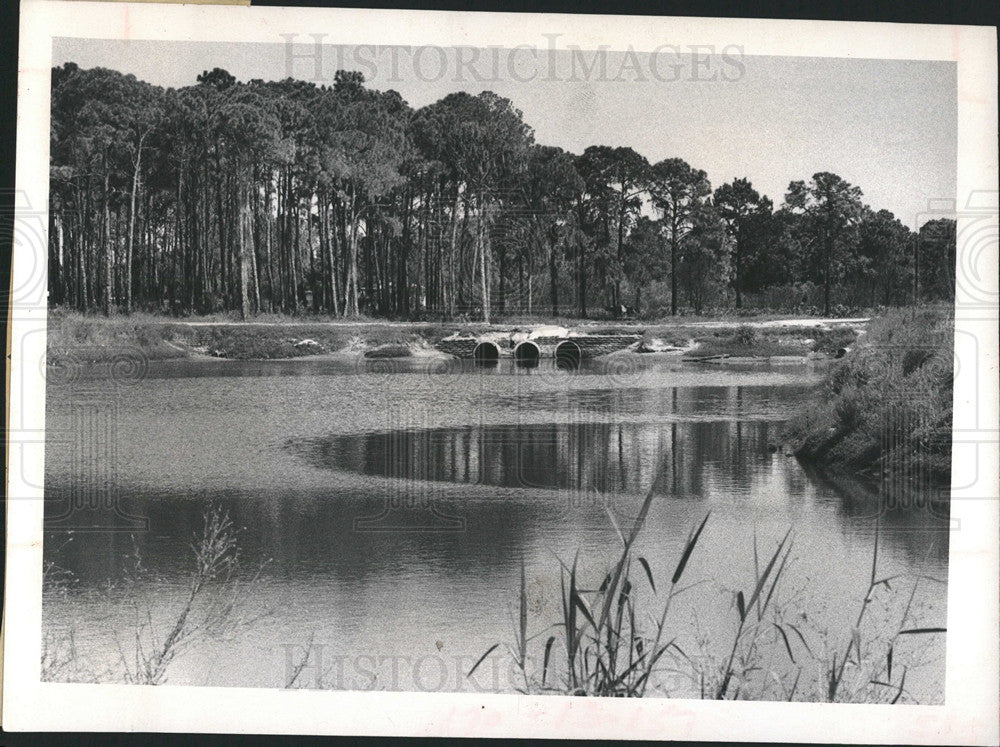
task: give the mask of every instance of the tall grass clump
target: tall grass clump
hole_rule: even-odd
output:
[[[682,694],[709,699],[896,703],[917,701],[907,689],[907,673],[920,663],[904,640],[945,633],[947,628],[919,623],[913,609],[920,580],[941,581],[918,575],[902,605],[903,576],[879,574],[880,530],[876,524],[869,578],[852,625],[840,635],[815,630],[806,612],[795,613],[781,587],[792,561],[793,533],[790,527],[769,554],[759,555],[755,533],[752,558],[753,577],[748,587],[726,591],[733,604],[721,621],[731,620],[731,633],[700,641],[701,653],[687,654],[678,642],[684,637],[685,620],[669,623],[672,600],[703,581],[680,586],[686,568],[709,519],[708,513],[689,533],[666,589],[658,590],[650,563],[633,552],[634,540],[645,521],[650,495],[627,537],[615,526],[622,548],[597,589],[585,586],[578,572],[578,557],[570,565],[560,561],[560,613],[558,622],[531,634],[525,568],[521,564],[518,614],[509,654],[520,682],[517,691],[605,697],[643,697],[648,694],[671,695],[661,674],[681,675]],[[489,647],[467,673],[469,678],[501,644]],[[876,602],[887,605],[884,610],[898,621],[872,617]],[[651,596],[638,586],[648,585]]]
[[[122,354],[139,355],[148,360],[159,360],[185,357],[195,335],[187,326],[168,323],[150,315],[138,314],[127,316],[100,317],[85,315],[78,312],[53,311],[49,316],[47,324],[47,356],[50,364],[66,358],[81,361],[99,362],[109,360]]]
[[[763,358],[788,355],[803,356],[809,351],[804,342],[785,330],[776,330],[765,335],[749,324],[741,324],[730,331],[718,330],[711,336],[694,337],[697,347],[693,352],[696,356],[729,356]]]
[[[871,323],[867,333],[830,373],[822,386],[818,401],[796,416],[786,428],[785,437],[797,456],[817,466],[870,478],[946,486],[950,479],[953,369],[954,361],[952,312],[947,306],[893,311]]]
[[[839,326],[833,328],[816,330],[811,348],[813,352],[823,353],[834,356],[850,346],[858,339],[858,333],[852,328],[848,326]]]
[[[753,327],[744,324],[739,326],[733,336],[733,341],[737,346],[746,347],[752,347],[757,341],[757,333]]]
[[[860,603],[858,614],[843,652],[833,650],[825,667],[825,680],[823,684],[823,694],[828,702],[868,702],[897,704],[907,695],[906,680],[909,667],[904,663],[900,667],[897,655],[902,639],[948,632],[945,627],[916,625],[912,621],[912,608],[920,580],[942,583],[937,579],[919,576],[914,581],[898,624],[890,636],[874,635],[863,644],[863,631],[873,603],[878,592],[892,593],[892,584],[899,583],[900,575],[879,576],[879,558],[880,524],[876,522],[871,568],[868,586]]]
[[[515,633],[515,643],[510,652],[523,679],[523,691],[553,691],[575,695],[641,697],[646,693],[656,666],[667,651],[676,647],[675,639],[669,636],[667,623],[672,600],[688,587],[679,587],[686,567],[708,520],[708,515],[690,532],[666,590],[658,595],[651,566],[646,559],[633,553],[634,543],[646,520],[654,492],[647,494],[633,526],[626,537],[608,512],[621,543],[621,549],[613,566],[596,589],[588,589],[579,579],[577,558],[570,565],[560,561],[561,619],[543,646],[541,673],[529,669],[528,644],[547,631],[529,636],[524,565],[521,569],[518,624]],[[652,609],[641,609],[634,570],[640,566],[657,601]],[[479,665],[501,644],[493,644],[467,673],[471,677]]]

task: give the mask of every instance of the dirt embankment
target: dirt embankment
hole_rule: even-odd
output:
[[[49,360],[71,355],[76,359],[100,361],[122,354],[140,355],[150,360],[199,356],[235,359],[272,359],[336,354],[375,357],[404,357],[436,354],[434,344],[450,335],[473,336],[513,333],[541,328],[542,322],[494,325],[468,323],[383,322],[360,320],[303,321],[288,318],[266,319],[243,322],[210,319],[181,321],[144,314],[106,318],[56,311],[49,315]],[[834,356],[852,344],[865,320],[784,320],[738,323],[728,320],[673,321],[642,325],[626,323],[612,325],[590,322],[567,324],[572,334],[638,334],[644,336],[633,352],[679,354],[694,358],[761,358],[777,356]]]

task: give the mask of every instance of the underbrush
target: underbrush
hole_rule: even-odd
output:
[[[53,311],[49,314],[47,326],[47,339],[48,359],[51,364],[67,356],[79,361],[99,362],[112,359],[120,355],[141,356],[148,360],[158,360],[185,357],[195,337],[193,330],[185,325],[166,323],[159,319],[145,315],[102,317],[89,316],[74,312]]]
[[[409,348],[434,342],[457,332],[476,333],[486,328],[481,325],[423,323],[403,326],[360,319],[355,320],[333,319],[326,323],[317,320],[303,321],[277,315],[261,315],[252,322],[235,324],[223,315],[200,318],[197,325],[142,313],[125,316],[100,317],[55,309],[50,312],[48,322],[48,360],[50,364],[113,361],[124,354],[132,359],[159,360],[185,357],[201,354],[230,359],[254,360],[305,357],[332,352],[363,352],[389,346]]]
[[[734,321],[708,328],[690,323],[719,320],[699,317],[648,325],[625,321],[602,324],[569,319],[534,318],[491,325],[475,322],[420,321],[405,324],[374,321],[364,317],[350,318],[261,314],[244,323],[232,315],[216,314],[182,321],[140,312],[127,316],[103,317],[58,309],[50,310],[48,327],[50,363],[65,358],[80,362],[112,361],[123,354],[148,360],[179,358],[200,354],[233,359],[261,359],[294,358],[334,352],[373,352],[373,358],[389,354],[377,350],[391,345],[410,348],[428,345],[455,334],[473,336],[486,333],[519,329],[541,324],[567,325],[590,334],[639,334],[672,348],[687,348],[694,339],[698,347],[696,354],[759,357],[807,354],[810,350],[833,355],[853,342],[854,332],[848,328],[825,329],[805,326],[771,327],[764,330]]]
[[[819,352],[835,356],[853,344],[858,338],[858,333],[850,327],[843,326],[830,329],[816,330],[811,348],[813,352]]]
[[[950,480],[953,374],[953,317],[949,307],[927,307],[890,313],[870,323],[867,334],[829,374],[817,401],[790,422],[784,436],[797,455],[817,466],[877,478],[908,482],[921,481],[947,485]]]
[[[766,334],[748,325],[740,325],[731,331],[727,330],[718,330],[711,336],[695,337],[697,347],[692,351],[695,355],[704,356],[723,355],[741,357],[803,356],[810,350],[803,339],[796,339],[788,334],[781,334],[768,330]]]
[[[404,344],[386,344],[366,351],[364,354],[366,358],[390,358],[411,357],[413,353],[410,347]]]
[[[291,338],[286,336],[288,331],[282,329],[283,335],[263,334],[259,331],[236,327],[208,327],[199,333],[198,338],[199,346],[203,347],[208,354],[214,357],[245,360],[305,357],[329,351],[327,345],[308,337]]]

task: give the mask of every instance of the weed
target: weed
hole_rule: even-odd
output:
[[[218,636],[250,623],[254,619],[245,617],[237,610],[248,586],[241,577],[237,538],[238,532],[227,513],[217,506],[210,506],[204,513],[202,530],[191,545],[194,567],[183,603],[161,634],[157,631],[150,608],[141,611],[136,600],[132,600],[135,622],[132,650],[127,654],[116,636],[124,679],[127,683],[157,685],[164,681],[169,666],[179,654],[206,638]],[[142,569],[136,554],[137,573]],[[256,582],[260,569],[249,582]]]
[[[814,332],[814,340],[811,347],[813,352],[818,352],[833,356],[837,355],[843,350],[852,345],[858,338],[857,332],[849,326],[840,326],[830,329],[819,329]]]
[[[366,358],[390,358],[411,357],[413,354],[411,348],[405,344],[385,344],[367,351],[364,354]]]

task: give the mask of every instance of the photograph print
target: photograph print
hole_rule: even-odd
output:
[[[575,45],[542,25],[528,44],[351,44],[332,24],[257,42],[54,36],[51,46],[47,204],[37,204],[45,237],[44,434],[40,682],[376,693],[559,696],[945,706],[951,545],[960,526],[952,512],[953,456],[957,299],[962,297],[958,66],[954,60],[749,54],[741,44]]]

